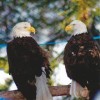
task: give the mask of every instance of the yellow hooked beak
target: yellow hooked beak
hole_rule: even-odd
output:
[[[72,30],[73,26],[71,25],[69,25],[65,27],[65,31],[68,31]]]
[[[33,32],[35,35],[35,28],[33,27],[29,27],[26,29],[30,32]]]

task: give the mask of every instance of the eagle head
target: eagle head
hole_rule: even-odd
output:
[[[14,37],[21,37],[32,36],[30,34],[31,32],[35,34],[35,28],[31,26],[32,25],[28,22],[19,22],[21,23],[17,23],[13,28],[11,32],[11,36]]]
[[[69,25],[65,27],[65,31],[67,32],[71,31],[69,32],[72,32],[73,35],[82,34],[83,33],[87,33],[87,28],[85,24],[79,20],[76,20],[72,21]]]

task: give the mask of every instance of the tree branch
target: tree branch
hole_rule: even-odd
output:
[[[50,86],[49,88],[52,95],[53,96],[58,96],[69,95],[69,91],[70,87],[69,85],[64,85],[66,86]],[[12,100],[24,100],[25,99],[21,93],[19,91],[15,90],[13,91],[1,92],[0,95],[0,97],[6,98]]]

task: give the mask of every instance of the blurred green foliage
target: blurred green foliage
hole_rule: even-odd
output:
[[[6,84],[0,84],[0,92],[3,91],[9,90],[8,89],[10,85],[11,85],[12,81],[11,79],[7,78],[5,81]]]
[[[3,69],[7,74],[8,72],[9,67],[8,69],[8,63],[7,58],[2,58],[1,56],[0,61],[0,69]]]
[[[38,42],[50,42],[54,41],[61,40],[61,41],[67,39],[70,35],[64,32],[65,25],[69,24],[72,20],[77,19],[81,20],[86,23],[91,34],[96,35],[100,35],[100,31],[97,30],[95,26],[96,25],[99,23],[100,23],[100,0],[1,0],[0,3],[0,43],[4,43],[10,39],[9,34],[13,26],[17,23],[21,21],[29,21],[36,29],[36,33],[37,33],[34,37],[37,41]],[[43,47],[44,48],[50,51],[51,56],[50,58],[51,66],[53,70],[60,64],[58,63],[62,63],[63,53],[62,51],[57,57],[54,57],[53,54],[55,45],[48,45]],[[0,60],[0,69],[4,69],[5,72],[8,72],[8,66],[7,57],[1,57]],[[3,86],[0,86],[0,91],[5,89],[7,90],[9,86],[7,84]],[[52,84],[53,84],[53,80],[50,80],[49,83]],[[100,44],[100,41],[98,41],[99,42]]]

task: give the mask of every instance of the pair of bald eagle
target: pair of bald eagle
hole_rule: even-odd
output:
[[[50,92],[47,85],[47,79],[45,78],[49,78],[50,72],[51,70],[49,64],[48,56],[47,52],[42,49],[32,37],[30,34],[31,32],[35,33],[35,29],[27,22],[23,22],[16,24],[13,28],[11,33],[14,39],[7,43],[7,50],[9,66],[9,73],[12,75],[18,89],[26,98],[28,100],[53,100]],[[73,94],[73,89],[75,89],[75,86],[77,89],[77,85],[79,82],[80,86],[81,87],[87,87],[90,91],[90,100],[94,100],[93,97],[94,99],[96,93],[100,88],[100,50],[98,46],[96,45],[94,41],[87,32],[87,29],[84,23],[80,22],[82,21],[75,20],[68,26],[64,29],[67,31],[71,30],[73,33],[72,37],[71,37],[66,46],[64,52],[64,62],[68,76],[73,80],[70,93],[75,96],[76,95],[77,97],[77,92],[76,90]],[[74,84],[74,88],[73,88],[73,84]]]

